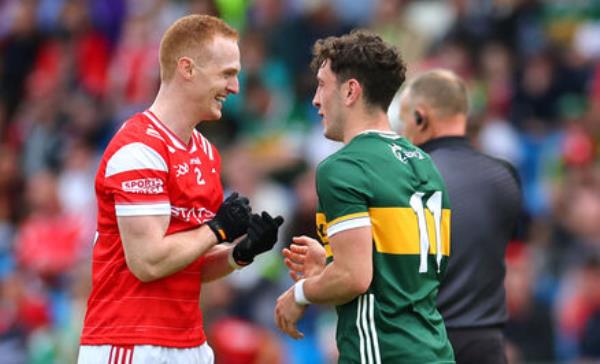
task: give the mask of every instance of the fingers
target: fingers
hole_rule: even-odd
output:
[[[304,334],[297,329],[295,324],[287,324],[285,332],[287,334],[291,337],[297,340],[300,339],[304,338]]]
[[[276,308],[274,314],[274,320],[276,324],[280,331],[284,332],[284,324],[282,315],[279,306],[276,306]]]
[[[297,236],[292,238],[292,241],[297,244],[299,245],[303,245],[308,246],[312,244],[316,244],[320,245],[320,243],[316,240],[309,237],[302,235],[304,236]]]
[[[301,254],[294,253],[285,247],[282,251],[284,258],[284,262],[288,268],[288,269],[300,272],[302,272],[304,268],[304,263],[306,259],[305,255]]]
[[[297,272],[302,272],[303,268],[303,264],[300,264],[293,261],[291,259],[285,258],[284,261],[285,265],[287,266],[289,270]]]
[[[262,219],[265,221],[278,227],[282,225],[284,221],[284,218],[281,216],[280,215],[274,218],[266,211],[263,211],[262,214]]]
[[[304,336],[304,334],[298,330],[295,323],[288,322],[280,312],[276,308],[275,315],[275,321],[278,328],[283,332],[289,336],[295,339],[302,339]]]
[[[290,322],[287,320],[282,316],[280,321],[281,321],[281,330],[289,336],[295,339],[301,339],[305,336],[296,328],[296,323]]]
[[[283,217],[279,215],[280,216],[278,216],[274,218],[274,222],[277,226],[281,226],[283,224],[284,220],[284,218]]]
[[[291,244],[290,247],[291,253],[295,254],[296,255],[303,256],[307,254],[308,252],[308,247],[306,246],[299,245],[295,244]]]
[[[302,278],[302,276],[295,271],[290,270],[289,273],[290,276],[292,280],[296,282]]]
[[[298,247],[292,244],[289,248],[284,248],[282,251],[283,255],[288,258],[297,262],[303,262],[305,259],[306,254],[308,250],[304,247],[299,247],[303,249],[298,249]]]

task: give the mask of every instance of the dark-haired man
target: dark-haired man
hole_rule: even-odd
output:
[[[318,86],[313,101],[323,119],[325,137],[342,142],[346,145],[319,165],[316,178],[318,199],[317,226],[324,248],[308,237],[296,237],[290,249],[284,251],[285,261],[294,278],[303,278],[279,297],[275,311],[276,324],[282,331],[295,338],[302,338],[295,325],[309,303],[332,304],[337,305],[338,321],[336,336],[340,363],[454,363],[453,354],[441,316],[435,306],[437,290],[446,265],[450,248],[449,235],[450,212],[446,190],[441,177],[428,156],[405,139],[391,130],[386,112],[394,95],[405,78],[405,67],[397,51],[382,41],[379,36],[363,31],[356,31],[347,35],[316,41],[312,66],[317,73]]]

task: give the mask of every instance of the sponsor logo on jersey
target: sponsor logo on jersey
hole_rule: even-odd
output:
[[[163,184],[163,180],[156,178],[148,178],[144,179],[129,180],[122,182],[122,187],[123,191],[132,193],[147,194],[158,194],[164,192]]]
[[[423,161],[424,157],[421,152],[417,150],[413,150],[413,151],[403,149],[401,146],[395,145],[390,145],[392,152],[398,160],[402,161],[401,162],[406,164],[408,159],[415,158],[416,158]]]
[[[178,219],[182,220],[186,222],[195,222],[199,224],[202,224],[213,219],[216,214],[205,208],[194,208],[171,206],[171,216]]]
[[[185,175],[189,172],[189,166],[187,163],[183,163],[181,164],[177,164],[173,167],[176,169],[176,177],[179,177]]]
[[[190,161],[190,165],[200,165],[201,163],[200,158],[198,157],[194,158],[193,157]]]

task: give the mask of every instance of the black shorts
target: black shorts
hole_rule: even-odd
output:
[[[507,364],[505,352],[505,342],[503,333],[501,328],[462,328],[460,329],[447,329],[448,335],[453,348],[456,361],[457,364]]]

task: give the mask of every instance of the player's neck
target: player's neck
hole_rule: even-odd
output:
[[[371,130],[374,131],[393,132],[392,131],[387,114],[381,111],[369,113],[356,113],[352,116],[348,117],[345,130],[343,143],[346,144],[350,142],[354,137],[363,132]]]
[[[150,111],[156,115],[156,117],[187,145],[192,135],[194,128],[199,121],[189,117],[194,114],[184,102],[185,98],[172,95],[161,86],[161,87],[153,103],[149,108]]]

